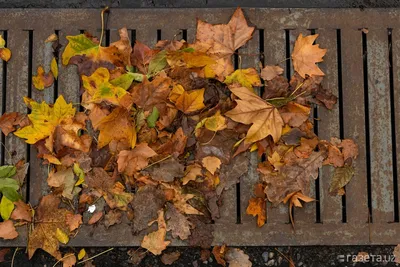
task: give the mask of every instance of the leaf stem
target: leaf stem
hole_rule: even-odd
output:
[[[172,157],[172,155],[168,155],[168,156],[153,163],[152,163],[141,170],[144,170],[152,166],[168,159]]]
[[[12,257],[11,266],[12,267],[14,266],[14,261],[16,254],[19,249],[19,247],[17,247],[14,252]]]
[[[93,259],[112,250],[115,248],[111,248],[109,249],[108,249],[98,254],[86,259],[79,262],[76,264],[81,264],[88,261]]]
[[[102,26],[101,31],[101,35],[99,44],[101,47],[102,43],[102,42],[104,34],[104,13],[108,11],[109,11],[109,7],[107,5],[101,12],[101,26],[102,24],[101,28]]]

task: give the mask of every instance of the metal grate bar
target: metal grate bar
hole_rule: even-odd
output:
[[[339,95],[338,79],[338,65],[337,42],[337,31],[333,29],[318,29],[320,47],[327,48],[329,52],[325,55],[324,60],[320,65],[320,68],[324,71],[325,75],[323,82],[323,86],[329,90],[331,90],[333,94],[337,96]],[[330,180],[334,172],[334,168],[330,166],[323,166],[319,174],[320,183],[321,223],[333,222],[338,223],[342,221],[342,202],[340,197],[329,195],[329,188]],[[340,137],[339,105],[336,105],[333,110],[329,110],[322,108],[318,110],[319,120],[318,124],[319,132],[319,137],[324,140],[328,140],[332,137]]]
[[[391,146],[392,146],[391,135],[390,89],[389,80],[389,65],[388,44],[387,29],[371,29],[366,35],[367,39],[368,67],[368,96],[370,147],[370,157],[372,201],[372,218],[374,222],[394,222],[393,188],[393,178]]]
[[[257,160],[253,154],[249,174],[242,178],[238,190],[234,187],[224,192],[220,219],[215,222],[214,244],[243,245],[316,245],[395,244],[400,228],[398,221],[398,191],[397,172],[400,162],[396,154],[399,148],[400,132],[395,125],[400,125],[398,111],[400,107],[399,95],[400,51],[399,10],[336,10],[316,9],[310,10],[290,9],[245,9],[246,14],[251,23],[259,27],[253,38],[239,53],[252,55],[242,56],[242,68],[256,67],[262,60],[264,65],[282,65],[289,78],[293,71],[289,57],[298,33],[309,34],[311,28],[321,35],[316,41],[329,51],[320,65],[326,75],[322,84],[339,97],[340,103],[331,111],[319,108],[315,117],[319,118],[317,131],[321,139],[336,137],[356,139],[361,153],[355,163],[356,173],[346,190],[345,200],[328,194],[329,182],[332,172],[332,167],[323,167],[320,173],[319,184],[314,185],[313,197],[319,198],[319,202],[307,204],[295,212],[296,232],[291,229],[287,207],[282,205],[276,208],[267,205],[267,223],[261,228],[257,228],[254,218],[246,215],[248,201],[253,193],[253,184],[259,180],[256,171]],[[59,58],[60,78],[56,85],[41,92],[31,88],[32,70],[35,75],[38,65],[44,65],[47,72],[53,55],[51,45],[43,42],[49,35],[57,30],[62,44],[66,44],[65,36],[78,34],[80,28],[100,36],[99,10],[68,10],[37,10],[33,13],[25,10],[0,10],[0,15],[4,18],[0,23],[3,35],[7,37],[7,45],[13,52],[12,60],[6,64],[0,64],[0,100],[2,112],[20,111],[27,112],[21,97],[29,95],[37,101],[53,102],[57,95],[64,95],[67,101],[79,103],[79,80],[75,66],[63,67]],[[118,29],[125,26],[131,31],[132,37],[150,46],[154,46],[158,39],[172,39],[178,32],[190,42],[194,42],[197,17],[212,23],[224,23],[230,19],[233,9],[223,9],[121,10],[111,12],[103,44],[118,40]],[[5,150],[0,149],[0,162],[13,163],[22,158],[31,159],[31,169],[28,181],[29,200],[35,206],[44,192],[48,191],[46,179],[47,170],[36,157],[37,148],[30,148],[17,138],[10,136],[5,139],[5,148],[15,155],[11,158]],[[68,244],[74,246],[118,246],[139,245],[143,234],[133,237],[126,222],[108,229],[102,229],[84,226],[76,238]],[[9,246],[25,245],[26,235],[22,235],[14,241],[2,241],[0,245]],[[372,211],[373,220],[368,223],[368,205]],[[361,28],[369,28],[367,35],[360,32]],[[174,241],[172,245],[185,245],[185,243]],[[257,55],[261,50],[265,54],[262,59]],[[393,29],[388,37],[388,28]],[[173,20],[162,19],[173,16]]]

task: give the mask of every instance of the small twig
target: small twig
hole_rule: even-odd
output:
[[[172,155],[168,155],[168,156],[164,158],[153,163],[152,163],[141,170],[144,170],[152,166],[168,159],[172,157]]]
[[[19,247],[17,247],[14,252],[12,257],[11,266],[12,267],[14,266],[14,261],[16,254],[19,249]]]
[[[297,86],[293,92],[291,93],[289,97],[291,97],[293,94],[294,96],[294,94],[297,90],[303,86],[304,82],[303,82],[298,85]]]
[[[79,262],[76,264],[81,264],[85,262],[93,259],[112,250],[115,248],[111,248],[109,249],[104,251],[98,254],[86,259]]]
[[[209,144],[215,137],[217,132],[216,130],[210,140],[204,143],[200,143],[200,145],[205,145]]]
[[[75,254],[71,253],[69,254],[68,254],[63,257],[56,262],[52,267],[55,267],[58,263],[71,256]]]
[[[278,63],[278,64],[286,61],[291,59],[290,56],[289,58],[285,58],[285,59],[279,62]]]
[[[285,258],[288,262],[294,266],[295,266],[295,264],[292,259],[290,259],[284,254],[276,248],[274,248],[277,252]]]

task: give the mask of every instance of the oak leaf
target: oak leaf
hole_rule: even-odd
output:
[[[252,143],[260,140],[270,135],[271,135],[275,143],[279,141],[281,134],[283,125],[283,121],[277,109],[263,100],[259,97],[244,87],[229,88],[234,94],[240,98],[235,100],[237,102],[237,106],[233,109],[224,114],[235,121],[245,124],[252,124],[246,135],[246,143]]]
[[[257,218],[257,223],[258,227],[262,227],[265,223],[266,219],[266,204],[264,199],[259,197],[255,198],[253,197],[249,199],[249,203],[247,208],[246,210],[246,214],[255,216],[259,216]]]
[[[355,159],[358,155],[358,146],[353,140],[349,139],[343,139],[339,145],[338,145],[342,150],[344,161],[345,161],[350,158],[351,158]]]
[[[301,33],[297,39],[295,43],[293,51],[291,57],[292,57],[294,70],[298,72],[301,77],[305,78],[306,74],[310,76],[317,75],[321,76],[326,75],[317,67],[316,63],[323,61],[323,57],[326,53],[327,50],[319,48],[319,44],[313,44],[318,36],[318,34],[308,36],[304,37]]]
[[[229,85],[235,83],[237,83],[244,87],[248,88],[249,90],[253,92],[253,86],[261,86],[261,81],[257,72],[254,68],[249,68],[247,69],[239,69],[234,71],[231,75],[227,76],[224,82],[224,83]]]
[[[187,114],[193,112],[200,110],[204,108],[205,108],[204,101],[204,93],[205,89],[201,89],[189,91],[183,91],[183,93],[176,99],[176,103],[175,104],[176,108],[182,111]]]
[[[24,99],[32,109],[32,113],[28,115],[28,117],[32,124],[21,128],[13,134],[21,138],[24,138],[28,144],[35,144],[36,142],[45,138],[52,134],[56,127],[64,120],[71,118],[75,115],[75,108],[73,108],[72,103],[67,104],[62,95],[60,95],[53,106],[49,106],[46,102],[38,103],[32,100]]]
[[[165,182],[173,182],[175,177],[176,178],[182,178],[184,175],[184,165],[174,158],[170,158],[168,159],[163,161],[154,165],[153,165],[144,171],[144,173],[149,174],[149,175],[153,180]]]

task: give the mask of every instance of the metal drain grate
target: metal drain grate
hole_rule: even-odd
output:
[[[244,213],[254,184],[259,179],[256,173],[257,159],[253,154],[251,171],[237,186],[225,192],[220,220],[215,223],[214,243],[226,243],[230,245],[344,245],[367,244],[397,244],[400,232],[397,169],[400,164],[397,152],[400,148],[400,114],[400,10],[307,9],[245,9],[245,13],[251,23],[257,26],[253,39],[238,52],[252,56],[243,56],[242,67],[256,66],[259,62],[270,65],[280,62],[285,68],[285,76],[290,77],[293,72],[290,60],[282,62],[289,57],[297,34],[319,33],[318,43],[329,51],[320,66],[326,74],[323,87],[330,88],[339,98],[339,103],[333,111],[314,108],[315,128],[322,140],[333,136],[356,139],[361,152],[355,163],[356,174],[348,186],[344,197],[333,197],[328,194],[329,180],[332,174],[331,167],[323,167],[311,193],[318,201],[295,211],[296,231],[292,232],[286,205],[275,208],[267,207],[267,224],[258,229],[253,218]],[[39,101],[53,102],[62,93],[67,101],[79,103],[79,79],[74,66],[60,67],[59,80],[50,88],[42,92],[32,89],[32,74],[40,64],[48,68],[52,57],[52,47],[43,41],[52,33],[58,34],[62,44],[66,44],[65,35],[74,35],[85,30],[92,33],[99,33],[99,10],[9,10],[0,10],[0,30],[13,54],[11,62],[0,64],[0,95],[2,112],[27,112],[22,97],[27,95]],[[212,23],[226,23],[234,9],[137,9],[112,10],[109,21],[105,42],[111,42],[117,39],[117,29],[125,26],[131,31],[132,43],[136,39],[153,46],[158,39],[171,39],[177,34],[189,41],[194,41],[197,17]],[[19,159],[24,158],[31,163],[27,185],[24,189],[26,199],[34,205],[38,204],[39,199],[48,189],[46,182],[47,170],[36,157],[37,150],[28,146],[19,139],[12,136],[5,138],[2,134],[1,139],[5,146],[0,147],[0,163],[14,163]],[[107,229],[84,226],[76,237],[68,244],[72,246],[130,246],[139,244],[143,236],[132,236],[130,228],[126,222]],[[21,234],[18,239],[10,241],[1,241],[1,246],[25,246],[27,234]],[[186,245],[174,241],[172,245]]]

